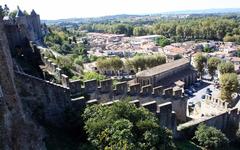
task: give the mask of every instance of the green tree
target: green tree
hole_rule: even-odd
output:
[[[172,136],[170,131],[164,128],[160,127],[157,118],[150,112],[144,108],[137,108],[134,104],[130,104],[126,101],[121,101],[110,106],[106,106],[98,105],[90,106],[86,108],[83,116],[85,121],[85,128],[88,135],[89,141],[99,149],[129,150],[138,149],[146,150],[153,149],[166,149],[170,150],[175,148],[172,140]]]
[[[221,62],[222,61],[218,58],[214,57],[210,57],[207,61],[207,63],[208,71],[212,78],[212,80],[214,76],[218,66]]]
[[[140,55],[139,57],[138,55],[132,58],[127,60],[125,64],[126,68],[135,70],[135,72],[137,72],[140,70],[138,69],[143,70],[149,68],[150,68],[166,63],[166,57],[161,55],[154,55],[144,56]]]
[[[106,79],[107,78],[103,75],[99,74],[95,72],[89,72],[91,71],[87,72],[84,72],[83,79],[84,81],[89,80],[95,79],[99,81],[102,80]]]
[[[240,49],[238,49],[236,53],[236,56],[239,57],[240,57]]]
[[[76,43],[77,43],[76,36],[73,36],[73,42]]]
[[[196,54],[196,55],[194,59],[194,62],[197,70],[200,75],[200,77],[203,75],[204,71],[205,64],[207,60],[207,58],[200,53]]]
[[[224,73],[226,74],[222,74],[220,79],[221,93],[221,99],[224,100],[231,101],[232,97],[231,97],[234,92],[237,92],[239,84],[238,80],[237,75],[236,73]]]
[[[111,65],[113,70],[116,71],[117,71],[123,68],[124,64],[122,60],[118,57],[115,57],[111,58],[108,60],[110,64]]]
[[[96,64],[97,68],[101,70],[102,71],[110,70],[111,69],[111,65],[109,60],[105,58],[99,58],[98,60],[97,58]]]
[[[8,16],[10,11],[9,7],[5,4],[4,6],[3,13],[4,11],[4,16]]]
[[[73,67],[73,62],[70,57],[62,56],[58,56],[60,57],[57,57],[54,61],[62,70],[64,73],[65,74],[70,77],[70,78],[74,75],[72,71]]]
[[[229,35],[226,35],[223,40],[225,41],[223,42],[237,42],[235,43],[240,44],[240,35],[231,35],[233,36]]]
[[[135,27],[133,30],[133,35],[136,36],[141,36],[146,35],[146,30],[142,27]]]
[[[203,52],[210,53],[212,52],[212,49],[208,46],[210,45],[206,45],[203,50]]]
[[[83,60],[82,56],[80,56],[74,59],[74,63],[78,65],[83,66]]]
[[[163,47],[167,46],[165,45],[170,45],[171,43],[171,41],[167,38],[163,36],[162,36],[156,39],[156,41],[157,45]]]
[[[17,12],[17,10],[14,10],[10,12],[9,15],[10,18],[15,19]]]
[[[200,124],[197,129],[195,133],[195,135],[193,139],[197,141],[200,146],[202,146],[207,149],[212,150],[226,149],[228,146],[229,141],[227,137],[219,130],[213,127],[209,127],[204,124]]]
[[[145,58],[142,56],[135,56],[134,58],[130,60],[133,67],[136,73],[137,72],[138,72],[139,69],[142,70],[146,69],[146,65]]]
[[[232,62],[221,62],[223,63],[219,64],[218,69],[221,74],[230,73],[234,73],[235,72],[234,65]]]
[[[61,46],[61,50],[66,53],[69,53],[72,49],[70,45],[70,44],[65,43]]]
[[[124,67],[124,64],[122,60],[118,57],[113,57],[111,58],[99,58],[96,63],[97,68],[101,70],[101,71],[105,71],[112,70],[116,72]]]

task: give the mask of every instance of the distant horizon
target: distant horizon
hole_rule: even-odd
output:
[[[232,10],[236,9],[239,10],[239,11],[234,13],[238,13],[240,14],[240,7],[238,8],[213,8],[205,9],[189,10],[182,10],[172,11],[156,13],[147,13],[139,14],[141,13],[137,14],[117,14],[101,16],[85,17],[72,17],[68,18],[52,19],[42,19],[40,20],[53,21],[59,20],[76,19],[84,19],[95,18],[108,17],[112,16],[129,15],[136,16],[153,15],[180,15],[197,14],[206,14],[204,13],[194,13],[197,11],[202,11],[219,10],[229,10],[233,9]],[[191,13],[188,12],[193,12]],[[220,11],[219,13],[221,13]]]
[[[221,9],[240,9],[240,4],[239,0],[203,0],[199,1],[193,0],[186,0],[182,1],[178,0],[120,0],[70,0],[66,1],[52,0],[51,1],[45,0],[38,1],[26,0],[1,0],[0,5],[7,4],[11,10],[15,10],[18,4],[22,10],[27,10],[28,13],[33,9],[41,16],[41,20],[54,20],[74,18],[95,18],[107,16],[122,15],[122,14],[131,15],[146,15],[168,13],[172,12],[185,11],[196,11],[200,10]]]

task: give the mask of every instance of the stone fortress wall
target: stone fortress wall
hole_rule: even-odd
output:
[[[64,75],[61,69],[54,63],[49,59],[42,54],[42,60],[45,65],[46,69],[50,74],[54,74],[57,79],[60,79],[60,83],[65,87],[70,89],[71,96],[74,101],[74,103],[78,103],[82,105],[82,99],[89,100],[97,100],[97,103],[103,103],[107,102],[121,99],[131,97],[134,99],[138,99],[142,103],[148,102],[150,100],[157,100],[158,104],[172,101],[173,103],[174,109],[177,113],[177,118],[181,121],[186,121],[186,108],[187,102],[183,95],[183,89],[170,87],[171,88],[165,88],[162,86],[154,87],[150,85],[141,86],[139,83],[129,84],[126,82],[120,82],[113,86],[113,81],[110,79],[103,80],[98,82],[97,80],[91,80],[82,82],[81,80],[70,81],[68,76]],[[33,46],[35,49],[42,50],[41,47]],[[85,98],[80,96],[85,95]],[[33,50],[36,51],[38,50]],[[85,102],[88,103],[90,102]]]
[[[23,105],[18,93],[16,87],[15,77],[13,69],[14,64],[11,57],[8,40],[5,34],[6,30],[2,18],[0,18],[0,71],[0,129],[0,149],[40,149],[45,150],[44,138],[45,134],[36,122],[32,121],[34,120],[26,114],[23,108]]]
[[[148,85],[142,86],[138,83],[129,85],[127,82],[123,82],[117,83],[114,87],[111,79],[107,79],[102,81],[92,80],[83,82],[79,80],[71,81],[69,79],[61,70],[58,66],[42,55],[41,57],[48,70],[59,77],[62,85],[55,84],[23,73],[16,72],[16,79],[20,86],[18,89],[24,103],[29,106],[28,109],[32,116],[41,116],[44,118],[40,118],[48,121],[58,126],[60,126],[64,124],[63,116],[66,109],[70,108],[77,112],[78,111],[88,105],[97,104],[110,105],[130,96],[132,100],[130,102],[139,107],[141,106],[156,114],[160,121],[159,123],[163,126],[167,127],[173,131],[175,138],[181,138],[189,132],[191,133],[195,130],[197,125],[201,123],[205,123],[223,130],[224,132],[231,125],[237,126],[239,123],[239,114],[237,109],[229,110],[224,113],[209,118],[205,118],[198,120],[193,120],[187,123],[186,109],[187,111],[187,100],[182,95],[182,89],[174,88],[165,88],[161,86],[155,87]],[[222,103],[210,97],[206,97],[209,101],[217,103],[222,107],[227,107],[228,105],[226,102]],[[33,45],[34,51],[38,51],[39,47]]]
[[[91,80],[82,82],[81,80],[70,81],[68,76],[64,75],[60,68],[55,64],[50,61],[47,57],[42,56],[42,60],[46,66],[47,70],[48,70],[57,76],[60,80],[63,87],[68,88],[71,96],[71,107],[76,110],[85,106],[95,104],[110,105],[114,103],[119,101],[124,98],[131,97],[133,101],[129,101],[139,107],[141,106],[147,109],[156,114],[156,115],[160,120],[160,124],[169,128],[173,131],[175,138],[180,138],[184,136],[186,132],[195,133],[193,132],[200,123],[205,123],[208,125],[213,126],[224,131],[231,125],[238,126],[239,122],[239,114],[237,109],[229,109],[229,104],[220,100],[221,99],[215,99],[208,95],[206,96],[206,100],[226,110],[226,112],[209,118],[205,118],[198,120],[194,120],[187,122],[186,109],[187,111],[187,100],[183,96],[183,90],[180,88],[166,88],[162,86],[154,87],[150,85],[141,86],[140,83],[128,84],[127,82],[123,82],[117,83],[114,87],[111,79],[101,80],[103,81]],[[183,123],[178,126],[176,125],[179,123]],[[234,132],[229,132],[231,135]]]
[[[224,110],[222,113],[214,115],[215,116],[209,116],[198,119],[195,119],[184,123],[179,125],[177,128],[177,133],[175,136],[178,138],[186,137],[184,135],[193,136],[194,132],[199,124],[203,123],[209,126],[212,126],[224,132],[228,137],[235,138],[235,134],[240,124],[240,113],[238,108],[233,106],[227,102],[222,101],[221,99],[217,99],[209,95],[206,95],[205,101],[208,103],[209,103],[215,107],[217,107],[222,110]]]
[[[32,116],[36,116],[36,114],[40,114],[43,118],[45,120],[56,125],[62,125],[64,121],[62,120],[65,110],[68,108],[78,111],[88,105],[97,104],[110,105],[115,102],[131,96],[132,101],[129,101],[137,106],[142,106],[157,114],[157,116],[161,118],[160,124],[169,128],[175,131],[177,126],[177,122],[186,122],[186,111],[187,101],[182,95],[182,89],[172,88],[165,88],[161,86],[155,87],[148,85],[142,86],[137,83],[130,85],[126,82],[121,82],[113,86],[113,82],[110,78],[102,81],[92,80],[83,82],[79,80],[71,81],[69,80],[68,76],[64,75],[61,69],[47,58],[41,55],[41,59],[48,71],[57,76],[61,80],[61,85],[49,82],[42,79],[31,76],[21,72],[15,72],[17,82],[19,83],[18,90],[24,103],[28,106],[29,112]],[[40,54],[41,48],[32,43],[31,43],[33,50],[36,54]]]
[[[222,100],[217,98],[215,98],[207,94],[205,98],[205,101],[209,102],[214,105],[214,106],[219,108],[226,109],[230,106],[228,102]]]
[[[126,82],[117,83],[114,87],[111,79],[104,80],[99,82],[95,80],[87,81],[83,82],[79,80],[71,81],[68,78],[60,68],[46,57],[40,55],[41,47],[31,43],[30,45],[35,55],[39,55],[47,70],[53,74],[60,81],[62,85],[55,84],[20,72],[15,72],[17,88],[23,102],[24,109],[33,117],[41,117],[35,119],[40,119],[45,120],[57,126],[60,126],[64,124],[64,114],[66,109],[70,108],[76,111],[88,105],[96,104],[109,105],[131,95],[132,101],[129,101],[139,107],[141,106],[156,114],[160,119],[160,124],[169,128],[173,131],[175,137],[181,137],[185,134],[184,128],[191,132],[199,123],[204,122],[209,125],[214,126],[225,131],[233,122],[234,125],[239,124],[239,114],[237,109],[231,109],[224,113],[210,118],[206,118],[196,121],[186,122],[187,99],[182,96],[182,88],[168,88],[161,86],[155,87],[149,84],[142,86],[138,83],[132,84],[130,85]],[[34,11],[30,16],[22,16],[16,20],[18,22],[13,22],[5,21],[5,28],[11,49],[14,49],[24,43],[26,39],[38,43],[38,40],[42,37],[41,34],[40,20],[38,14],[37,16]],[[215,100],[211,101],[216,102],[222,107],[226,107],[229,105]],[[177,121],[180,123],[187,122],[179,125],[177,131]],[[190,76],[185,82],[186,84],[191,80]]]
[[[21,47],[25,47],[28,43],[28,41],[33,41],[40,42],[42,38],[42,31],[40,19],[40,17],[33,9],[30,15],[26,15],[22,13],[22,11],[18,8],[17,14],[15,19],[9,20],[11,19],[5,20],[3,21],[6,32],[7,37],[9,44],[9,46],[11,50]]]
[[[64,123],[63,117],[64,115],[64,111],[71,106],[70,89],[57,84],[49,82],[33,76],[28,75],[24,73],[19,72],[15,72],[15,81],[17,85],[17,89],[23,103],[23,105],[25,109],[29,114],[31,116],[36,119],[48,122],[56,126],[62,126]]]
[[[190,137],[193,136],[194,133],[196,129],[199,124],[203,123],[209,126],[212,126],[224,132],[228,137],[232,137],[234,138],[236,132],[239,127],[240,120],[240,116],[238,108],[232,108],[225,112],[215,116],[209,117],[205,117],[200,119],[194,120],[181,124],[177,127],[177,134],[174,136],[177,138],[181,138],[186,137],[186,135]]]
[[[134,104],[138,107],[143,107],[156,114],[160,121],[159,123],[163,126],[167,127],[172,130],[175,138],[182,138],[186,135],[192,135],[199,124],[204,123],[210,126],[213,126],[228,134],[228,136],[232,136],[239,124],[240,116],[237,108],[230,108],[225,112],[215,116],[203,118],[186,122],[186,112],[187,102],[182,96],[181,98],[182,91],[174,91],[170,88],[164,89],[160,87],[152,88],[152,86],[146,86],[142,87],[138,84],[133,85],[129,85],[125,82],[117,83],[113,89],[112,86],[112,81],[109,79],[98,82],[93,80],[82,82],[78,80],[74,81],[69,81],[67,76],[61,74],[63,86],[56,84],[21,73],[16,73],[17,80],[25,83],[23,89],[32,93],[36,93],[26,97],[25,96],[24,101],[33,105],[29,108],[36,109],[35,111],[29,111],[34,113],[42,105],[38,103],[43,103],[44,107],[44,115],[47,120],[62,126],[64,121],[61,119],[65,109],[70,107],[74,110],[79,110],[87,105],[99,104],[106,105],[110,105],[121,100],[121,98],[131,96],[132,100],[128,102]],[[207,100],[216,104],[223,108],[227,108],[228,103],[224,102],[218,102],[221,101],[207,96]],[[79,93],[84,93],[90,96],[87,98],[76,95],[82,95]],[[177,120],[183,123],[178,125]],[[101,98],[110,98],[104,100]]]

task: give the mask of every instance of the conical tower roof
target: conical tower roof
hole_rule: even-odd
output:
[[[31,16],[36,16],[37,14],[34,9],[31,11]]]
[[[16,17],[20,17],[25,16],[24,14],[19,7],[18,5],[17,10],[17,12]]]

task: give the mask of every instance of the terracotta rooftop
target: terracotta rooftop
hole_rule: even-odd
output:
[[[230,57],[230,60],[233,62],[240,62],[240,58],[238,57]]]
[[[180,59],[164,64],[158,66],[145,70],[142,71],[137,73],[136,76],[139,77],[144,77],[142,76],[148,77],[152,76],[165,72],[174,68],[179,67],[185,65],[189,63],[189,60],[188,60],[184,58],[183,58],[181,59]]]
[[[165,49],[166,50],[170,53],[183,54],[187,52],[187,51],[188,50],[183,47],[178,47],[170,45],[168,46],[166,46]]]

